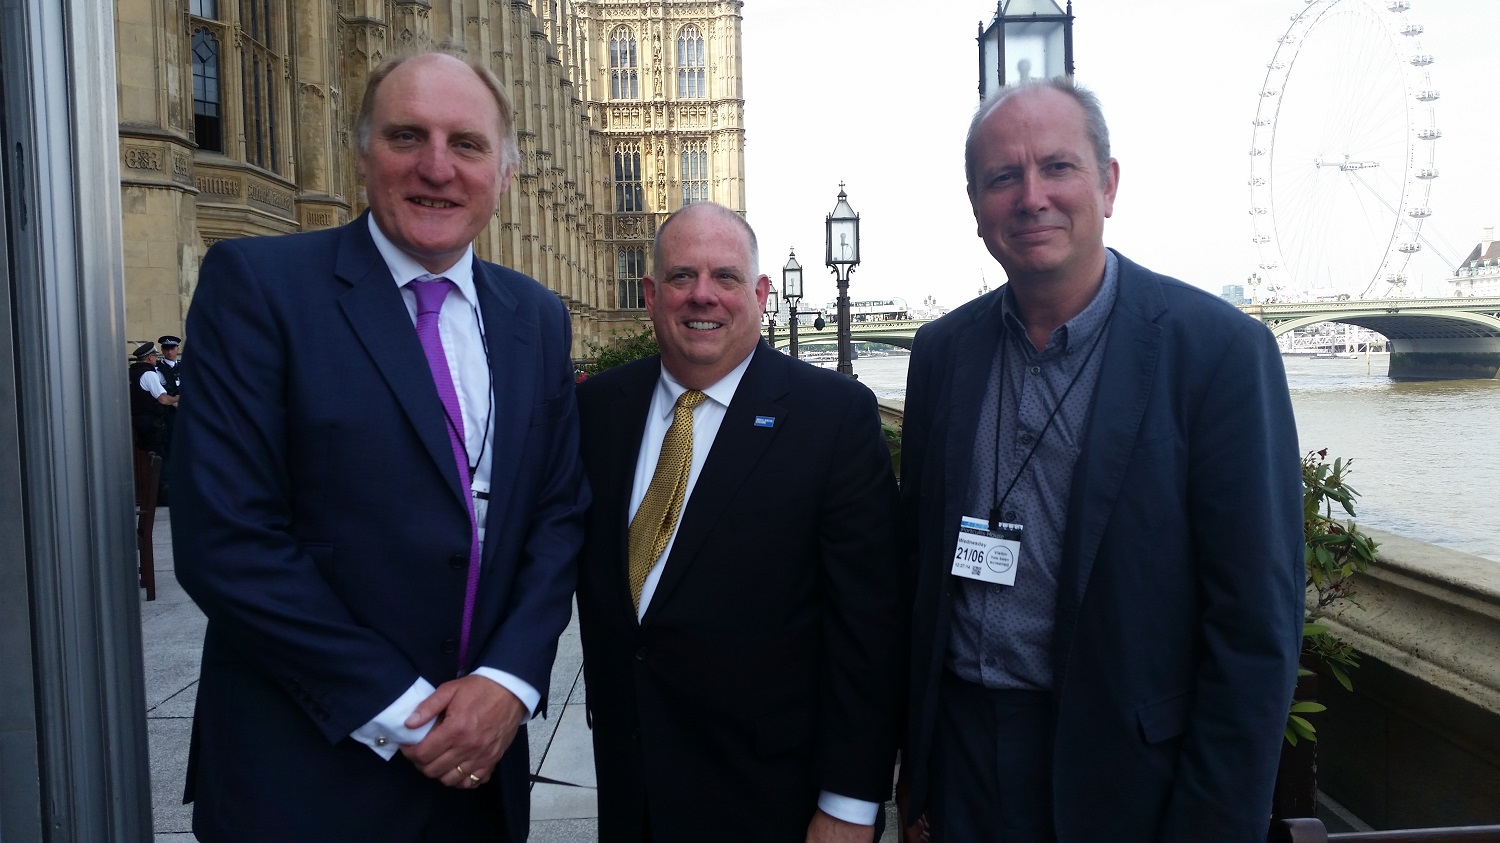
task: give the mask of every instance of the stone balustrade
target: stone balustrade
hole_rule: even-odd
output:
[[[1426,683],[1500,716],[1500,562],[1416,541],[1380,531],[1364,529],[1378,544],[1379,563],[1358,578],[1353,602],[1331,608],[1326,623],[1335,634],[1354,645],[1356,649]]]

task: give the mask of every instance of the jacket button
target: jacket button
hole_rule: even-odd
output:
[[[646,651],[644,647],[637,649],[635,656],[636,660],[640,661],[644,661],[646,658]]]
[[[456,554],[450,558],[449,563],[451,569],[458,570],[467,568],[469,560],[466,555]]]
[[[441,648],[442,653],[447,654],[452,654],[456,652],[458,643],[456,639],[449,638],[444,640],[442,643]]]

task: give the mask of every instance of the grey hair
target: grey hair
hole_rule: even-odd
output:
[[[1085,129],[1094,153],[1102,184],[1107,182],[1111,155],[1108,129],[1099,99],[1091,90],[1074,82],[1071,77],[1053,77],[1028,80],[1001,88],[984,100],[976,111],[969,128],[965,143],[965,169],[966,181],[970,194],[974,192],[978,133],[981,125],[1000,105],[1017,95],[1043,89],[1052,89],[1062,92],[1078,103],[1084,113]]]
[[[470,68],[490,92],[495,101],[499,115],[500,161],[502,173],[514,173],[520,165],[520,156],[514,122],[514,109],[513,100],[506,87],[488,67],[466,59],[447,49],[438,48],[430,50],[392,58],[383,62],[368,76],[355,127],[357,149],[361,155],[368,155],[371,141],[373,112],[378,89],[387,77],[401,65],[412,59],[429,55],[446,55],[461,61]]]
[[[749,272],[752,279],[760,276],[758,241],[753,229],[744,217],[726,206],[711,202],[700,202],[686,205],[669,215],[657,230],[652,245],[652,273],[658,272],[661,262],[661,244],[664,236],[669,227],[677,218],[694,209],[699,208],[715,213],[724,218],[733,220],[744,231],[748,242]]]

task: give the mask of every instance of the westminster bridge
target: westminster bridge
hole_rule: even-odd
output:
[[[1500,375],[1500,297],[1456,297],[1452,298],[1404,298],[1257,304],[1240,307],[1244,312],[1268,325],[1277,337],[1312,324],[1330,322],[1352,325],[1380,333],[1390,341],[1389,376],[1396,379],[1423,380],[1454,379],[1492,379]]]
[[[1266,324],[1276,337],[1318,323],[1332,322],[1353,325],[1379,333],[1390,341],[1389,377],[1416,380],[1494,378],[1500,375],[1500,297],[1366,299],[1299,303],[1266,303],[1242,306],[1241,310]],[[890,320],[851,323],[851,341],[882,343],[910,349],[917,330],[930,320]],[[809,325],[798,325],[799,345],[836,343],[837,330],[831,323],[821,332]],[[790,345],[790,328],[778,324],[772,344],[779,349]]]
[[[851,322],[851,342],[873,342],[911,349],[917,330],[932,320],[882,320],[882,321]],[[837,329],[835,323],[829,322],[821,331],[810,325],[798,325],[798,347],[818,344],[837,344]],[[777,349],[787,349],[790,344],[790,328],[782,324],[777,324],[773,339],[768,331],[763,330],[763,334]]]

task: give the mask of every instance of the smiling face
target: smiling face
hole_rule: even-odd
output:
[[[1092,283],[1102,276],[1104,264],[1103,223],[1111,214],[1118,181],[1118,164],[1112,158],[1101,172],[1087,133],[1083,109],[1070,95],[1054,89],[1042,88],[1019,93],[999,105],[980,125],[975,136],[973,182],[969,188],[979,235],[1012,282],[1023,284],[1056,282]]]
[[[768,277],[754,274],[749,232],[743,220],[729,218],[734,212],[715,205],[697,204],[677,212],[660,234],[652,275],[642,278],[646,308],[651,316],[665,368],[685,387],[701,390],[721,379],[751,353],[760,338],[760,323],[769,287]]]
[[[368,148],[360,151],[357,162],[366,184],[370,210],[383,234],[430,272],[441,272],[454,264],[489,221],[512,176],[502,163],[501,117],[494,95],[469,66],[451,56],[432,54],[413,58],[397,66],[378,85],[369,121]]]

